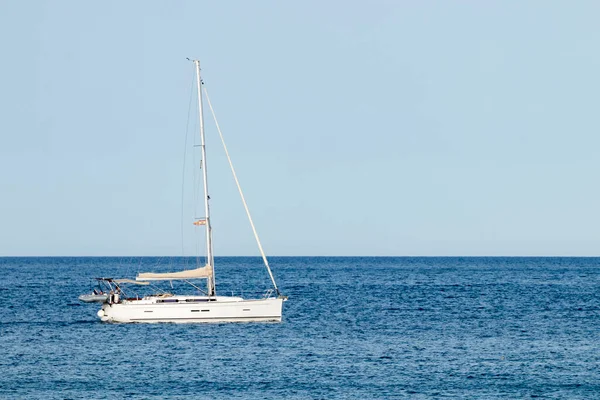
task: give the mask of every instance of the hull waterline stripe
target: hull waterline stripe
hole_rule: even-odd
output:
[[[166,320],[170,321],[175,320],[210,320],[221,319],[225,320],[242,319],[279,319],[282,317],[280,316],[253,317],[249,316],[247,317],[217,317],[195,318],[147,318],[131,319],[131,321],[139,321],[162,320]]]

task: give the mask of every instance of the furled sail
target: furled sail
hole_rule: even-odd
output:
[[[112,279],[112,282],[119,284],[126,283],[130,284],[143,285],[149,285],[149,283],[147,282],[140,282],[130,279]]]
[[[137,281],[164,280],[187,280],[192,279],[207,278],[211,277],[213,273],[213,269],[210,265],[206,265],[206,266],[194,269],[181,271],[177,272],[167,273],[139,273],[136,278]]]

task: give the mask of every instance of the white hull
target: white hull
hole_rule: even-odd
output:
[[[253,300],[244,300],[238,297],[217,297],[210,299],[206,297],[173,296],[168,298],[150,297],[139,300],[125,301],[113,304],[104,304],[98,314],[102,321],[107,322],[134,323],[159,323],[163,322],[182,323],[211,323],[234,322],[281,322],[283,298],[269,298]]]

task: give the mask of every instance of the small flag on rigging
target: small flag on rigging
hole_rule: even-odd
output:
[[[193,222],[193,224],[197,226],[204,225],[206,225],[206,219],[199,219]]]

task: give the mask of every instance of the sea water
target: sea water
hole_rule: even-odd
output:
[[[284,305],[282,323],[179,324],[109,324],[98,321],[98,304],[79,304],[77,296],[90,290],[91,277],[132,277],[138,272],[175,269],[196,264],[193,259],[171,258],[0,258],[0,398],[55,399],[320,399],[467,398],[478,399],[519,398],[600,399],[600,258],[375,258],[275,257],[270,260],[281,291],[290,298]],[[257,297],[269,284],[269,278],[259,258],[216,258],[216,274],[218,294]]]

